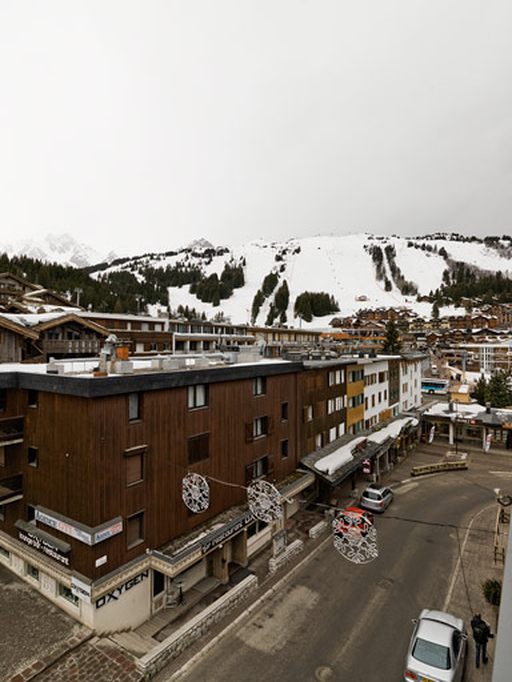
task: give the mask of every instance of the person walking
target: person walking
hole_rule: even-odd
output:
[[[490,626],[483,620],[480,613],[476,613],[471,621],[471,626],[475,643],[476,653],[476,668],[480,668],[480,656],[484,664],[488,663],[487,646],[488,639],[494,637],[490,630]]]

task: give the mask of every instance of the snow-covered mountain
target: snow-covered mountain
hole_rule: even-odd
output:
[[[463,262],[473,268],[512,275],[512,241],[506,239],[485,240],[442,234],[419,237],[379,236],[367,234],[355,234],[342,236],[321,236],[277,242],[253,241],[236,248],[214,247],[204,239],[178,251],[147,255],[123,261],[102,272],[126,269],[142,280],[145,267],[190,269],[199,268],[204,278],[216,273],[219,278],[226,264],[243,266],[244,286],[234,289],[229,298],[221,300],[218,306],[199,300],[195,293],[191,293],[189,284],[169,287],[169,305],[173,311],[180,305],[194,308],[210,317],[221,311],[235,323],[247,323],[251,321],[254,297],[268,274],[275,273],[278,277],[278,284],[270,295],[265,298],[254,322],[265,325],[270,306],[279,287],[286,280],[289,291],[289,302],[286,314],[287,325],[299,325],[299,319],[293,316],[295,300],[303,292],[326,292],[335,298],[339,306],[339,315],[349,315],[362,307],[408,307],[423,315],[430,315],[432,303],[418,301],[418,296],[427,295],[441,285],[444,271],[456,262]],[[326,326],[334,315],[316,317],[308,326]],[[380,273],[376,265],[379,248],[383,257]]]
[[[59,235],[50,233],[38,240],[30,239],[0,243],[0,252],[7,253],[8,257],[23,255],[48,262],[53,262],[63,265],[68,265],[80,268],[104,262],[111,262],[118,256],[112,252],[105,254],[76,240],[70,235],[65,233]]]

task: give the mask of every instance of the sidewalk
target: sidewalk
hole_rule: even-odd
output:
[[[470,522],[469,530],[460,533],[462,552],[462,561],[458,563],[444,607],[447,611],[460,615],[464,620],[468,633],[468,652],[465,682],[491,682],[495,640],[490,640],[488,644],[489,662],[485,667],[482,663],[479,670],[475,666],[475,647],[471,633],[470,622],[475,612],[480,612],[491,628],[491,633],[496,633],[497,627],[498,608],[487,603],[482,593],[482,583],[488,579],[503,580],[503,564],[494,562],[494,548],[493,541],[498,505],[494,503],[480,511]]]

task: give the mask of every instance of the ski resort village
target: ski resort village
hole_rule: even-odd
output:
[[[448,612],[459,641],[448,653],[456,676],[472,648],[467,631],[474,611],[481,611],[497,635],[493,655],[495,676],[506,663],[512,608],[508,541],[512,439],[512,328],[511,237],[470,238],[451,233],[412,238],[356,234],[265,243],[260,240],[232,250],[201,240],[175,251],[131,257],[110,254],[99,264],[88,259],[101,257],[66,236],[49,238],[41,244],[3,246],[0,280],[0,597],[1,612],[14,614],[2,627],[8,634],[1,680],[134,680],[151,679],[232,680],[276,679],[276,656],[288,662],[284,679],[340,680],[331,652],[336,633],[355,622],[363,607],[356,596],[376,586],[375,608],[395,624],[386,630],[375,612],[358,636],[388,650],[379,679],[436,680],[434,658],[423,673],[403,666],[411,631],[407,623],[425,607],[441,628]],[[356,650],[345,651],[345,669],[369,670]],[[307,626],[323,632],[324,652],[305,635]],[[33,615],[45,624],[34,635]],[[369,671],[352,679],[378,679]],[[295,656],[297,641],[307,657]],[[14,637],[28,640],[17,648]]]

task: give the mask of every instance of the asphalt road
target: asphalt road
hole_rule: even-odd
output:
[[[338,554],[328,540],[319,553],[297,573],[285,589],[248,620],[237,632],[227,636],[180,679],[214,682],[293,681],[391,682],[402,679],[405,654],[412,629],[411,620],[425,607],[442,609],[458,556],[457,531],[441,524],[458,525],[461,542],[467,526],[474,514],[493,501],[493,487],[506,488],[511,479],[489,471],[506,471],[509,467],[509,458],[489,455],[474,457],[469,472],[445,474],[413,481],[397,488],[394,502],[384,514],[376,518],[380,556],[370,564],[362,565],[351,564]]]

